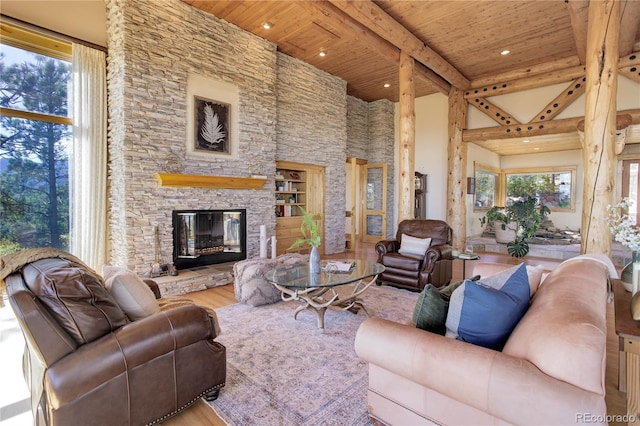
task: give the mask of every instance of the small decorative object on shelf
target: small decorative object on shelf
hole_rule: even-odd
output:
[[[172,152],[166,156],[164,160],[164,165],[163,170],[167,173],[181,173],[184,168],[182,160],[179,156]]]
[[[640,230],[633,219],[626,213],[633,202],[628,198],[624,198],[620,203],[607,206],[608,214],[607,221],[611,232],[615,241],[619,242],[632,252],[632,259],[623,269],[621,275],[621,280],[626,290],[636,294],[639,290],[640,282]]]
[[[306,174],[304,171],[278,168],[276,172],[275,186],[276,192],[276,217],[290,217],[301,216],[301,213],[297,206],[306,207]]]

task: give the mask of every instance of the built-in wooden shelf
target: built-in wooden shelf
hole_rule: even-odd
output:
[[[195,175],[181,174],[155,173],[159,186],[170,187],[216,188],[233,189],[261,189],[267,180],[266,177],[245,177]]]

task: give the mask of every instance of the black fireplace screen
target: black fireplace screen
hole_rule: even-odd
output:
[[[242,260],[246,258],[246,210],[242,209],[230,210],[179,210],[173,211],[174,245],[174,264],[177,269],[183,269],[220,263]]]

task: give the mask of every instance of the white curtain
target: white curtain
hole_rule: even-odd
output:
[[[71,206],[70,218],[71,226],[71,238],[70,251],[99,273],[106,260],[107,202],[107,124],[106,91],[106,56],[104,52],[82,45],[74,43],[72,48],[73,90],[73,157],[70,176]]]

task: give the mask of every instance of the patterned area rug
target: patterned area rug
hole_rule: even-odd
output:
[[[217,400],[210,403],[218,415],[229,425],[370,425],[367,409],[367,397],[368,371],[367,364],[358,358],[354,349],[355,334],[359,326],[368,316],[361,310],[357,315],[347,311],[327,311],[325,317],[325,330],[322,334],[317,328],[316,314],[310,311],[301,311],[295,321],[293,315],[297,302],[279,302],[272,305],[253,307],[243,304],[236,304],[215,310],[223,333],[218,339],[227,349],[227,381]],[[418,294],[390,287],[373,285],[361,296],[372,317],[380,317],[403,323],[410,322]]]

